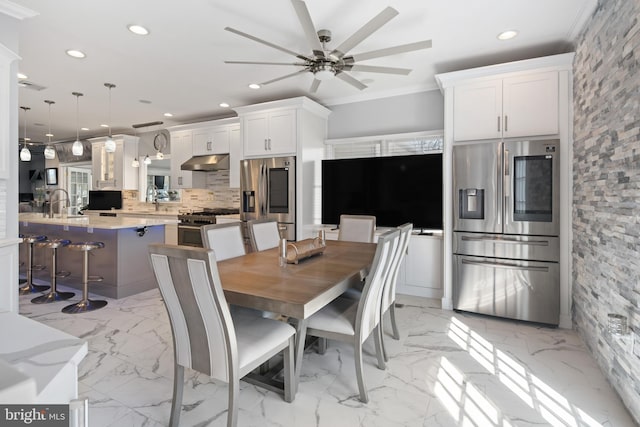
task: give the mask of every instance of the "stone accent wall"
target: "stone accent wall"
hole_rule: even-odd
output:
[[[636,421],[640,422],[640,122],[640,0],[600,0],[597,9],[578,39],[574,67],[573,250],[573,317],[575,326]],[[632,335],[622,339],[607,333],[608,312],[627,316]],[[633,338],[635,342],[634,352],[629,345]]]

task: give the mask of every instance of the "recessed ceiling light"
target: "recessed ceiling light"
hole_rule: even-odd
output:
[[[142,26],[138,25],[130,25],[127,27],[129,31],[135,34],[140,35],[147,35],[149,34],[149,30]]]
[[[228,103],[222,102],[224,103],[220,103],[219,106],[223,108],[228,108],[230,105]]]
[[[20,79],[27,79],[28,77],[28,76],[22,73],[18,72],[17,74],[17,78]]]
[[[90,130],[88,129],[90,128],[82,127],[81,130],[86,131]]]
[[[84,58],[87,56],[82,51],[71,49],[70,49],[66,51],[67,55],[68,55],[75,58]]]
[[[106,124],[100,124],[100,127],[106,128],[110,127]]]
[[[253,83],[251,84],[249,84],[249,88],[254,89],[260,89],[261,86],[259,84]]]
[[[514,38],[518,35],[518,31],[514,30],[508,30],[498,34],[497,38],[500,40],[508,40]]]
[[[168,117],[173,117],[173,114],[168,112],[163,114],[165,115],[163,116]]]

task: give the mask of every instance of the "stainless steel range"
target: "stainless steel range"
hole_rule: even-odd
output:
[[[213,224],[217,223],[217,216],[239,214],[239,209],[229,208],[206,209],[206,208],[202,211],[182,214],[178,215],[179,224],[178,225],[178,244],[186,246],[203,247],[201,235],[201,227],[205,225]]]

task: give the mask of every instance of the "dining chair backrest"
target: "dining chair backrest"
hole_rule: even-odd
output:
[[[359,242],[372,243],[374,240],[374,236],[376,225],[376,217],[367,215],[348,215],[344,214],[340,216],[338,240]]]
[[[168,312],[173,333],[176,364],[195,370],[225,382],[230,382],[230,376],[238,372],[237,343],[232,320],[219,277],[214,251],[210,249],[160,244],[150,244],[149,249],[150,259],[158,285]]]
[[[401,264],[407,252],[409,241],[413,227],[413,223],[406,223],[396,228],[400,231],[400,234],[397,248],[395,252],[387,279],[383,289],[382,303],[383,313],[395,300],[396,286]]]
[[[244,255],[246,254],[241,222],[234,222],[230,223],[214,224],[206,225],[201,227],[201,234],[204,248],[213,249],[217,260],[219,261]]]
[[[381,295],[385,280],[388,274],[392,256],[398,243],[400,232],[398,229],[393,229],[384,233],[379,237],[376,250],[369,273],[367,275],[358,307],[356,316],[355,333],[363,343],[380,321],[380,313]]]
[[[278,247],[280,240],[280,235],[277,221],[271,220],[252,220],[247,223],[251,244],[253,251],[261,251],[273,248]]]

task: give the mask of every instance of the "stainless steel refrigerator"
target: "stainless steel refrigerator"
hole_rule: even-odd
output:
[[[241,160],[241,204],[240,215],[243,222],[258,219],[272,219],[278,222],[281,236],[291,241],[296,241],[296,160],[294,156],[279,157]]]
[[[523,141],[479,142],[453,146],[454,187],[454,255],[453,309],[515,319],[557,325],[559,321],[560,296],[559,285],[559,140],[529,140]]]

